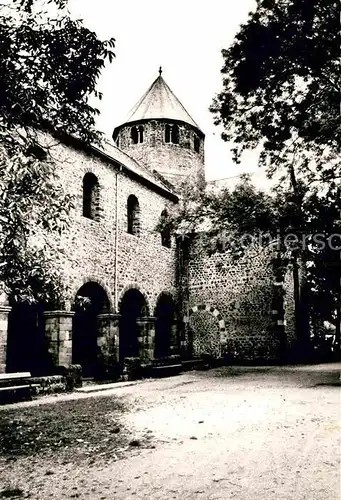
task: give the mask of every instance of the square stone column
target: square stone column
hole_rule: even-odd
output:
[[[139,343],[139,356],[142,363],[147,363],[154,359],[155,337],[155,325],[156,317],[138,317],[137,320],[137,325],[139,329],[139,335],[138,339]]]
[[[5,373],[6,371],[7,342],[8,332],[8,316],[11,310],[11,307],[6,305],[0,305],[0,373]]]
[[[45,335],[47,343],[48,351],[50,355],[53,366],[68,366],[72,364],[72,319],[74,315],[74,312],[62,311],[48,311],[44,313],[45,321]]]
[[[185,316],[183,319],[179,334],[180,344],[180,353],[183,358],[191,358],[193,355],[193,341],[192,334],[190,331],[189,321],[189,317]]]
[[[104,372],[108,374],[116,370],[119,362],[119,322],[121,315],[112,313],[104,313],[97,316],[98,333],[97,337],[98,355],[101,359],[99,360],[103,365]]]

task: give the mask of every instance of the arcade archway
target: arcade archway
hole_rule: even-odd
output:
[[[97,315],[109,312],[110,308],[108,297],[104,289],[97,282],[88,282],[81,287],[77,293],[73,309],[75,312],[73,319],[72,344],[72,364],[81,364],[84,377],[92,377],[96,376],[98,369],[98,361],[99,349],[97,345],[98,327]]]
[[[145,298],[139,290],[132,288],[125,292],[120,305],[120,312],[121,316],[120,320],[119,337],[119,358],[121,362],[127,357],[139,357],[139,344],[138,340],[139,334],[139,328],[137,322],[137,318],[145,316],[148,314],[148,310]]]
[[[170,295],[162,293],[159,298],[155,310],[155,315],[156,319],[155,326],[155,347],[154,354],[155,358],[160,358],[169,356],[171,353],[172,329],[174,321],[175,313],[174,301]]]
[[[49,362],[44,329],[43,306],[38,304],[18,303],[11,303],[12,308],[9,314],[8,321],[7,353],[6,366],[7,372],[18,372],[29,371],[34,376],[45,375],[51,372],[51,365]]]

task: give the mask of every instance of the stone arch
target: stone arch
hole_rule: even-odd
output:
[[[118,311],[120,310],[122,302],[122,300],[127,291],[131,290],[132,289],[137,289],[141,294],[144,298],[146,305],[146,315],[149,316],[151,308],[150,307],[150,301],[148,297],[148,295],[145,289],[140,285],[136,283],[133,283],[126,285],[121,291],[119,295],[118,304]]]
[[[100,335],[99,322],[100,315],[107,314],[110,310],[110,303],[106,292],[103,287],[94,281],[88,281],[80,287],[76,293],[72,308],[74,312],[72,328],[72,363],[81,365],[84,377],[93,377],[98,375],[102,368],[100,365],[101,361],[101,350],[98,344],[98,339]],[[83,297],[84,300],[78,302],[77,297]]]
[[[166,357],[172,354],[172,349],[179,349],[176,327],[176,308],[174,299],[171,293],[167,292],[161,292],[157,299],[154,311],[155,323],[155,342],[154,357],[159,358]]]
[[[110,312],[113,312],[115,309],[110,289],[106,283],[95,275],[88,275],[81,279],[76,281],[70,288],[69,299],[66,303],[66,307],[64,308],[68,311],[71,311],[74,300],[78,290],[84,285],[89,282],[95,282],[103,288],[107,295],[110,308]]]
[[[83,177],[88,173],[90,173],[96,176],[97,176],[97,172],[95,171],[96,169],[92,166],[94,165],[85,164],[87,165],[83,165],[81,170],[82,172],[82,177]]]
[[[131,140],[133,144],[138,144],[139,140],[139,136],[138,129],[136,126],[132,126],[130,130],[130,134]]]
[[[82,183],[83,191],[83,202],[82,215],[88,219],[97,220],[99,219],[99,214],[100,206],[99,208],[100,188],[98,178],[95,174],[91,172],[87,172],[83,177]]]
[[[141,354],[141,349],[143,345],[143,339],[144,335],[143,330],[143,326],[141,323],[147,315],[148,312],[147,305],[144,295],[136,288],[130,287],[124,293],[120,301],[119,311],[120,315],[119,328],[119,360],[122,361],[126,358],[135,357],[139,357]]]
[[[130,234],[139,236],[140,232],[140,207],[138,199],[134,194],[130,194],[127,199],[127,232]]]
[[[220,356],[224,346],[226,345],[226,331],[225,322],[220,312],[216,307],[209,304],[199,304],[191,307],[188,312],[188,316],[183,316],[183,321],[189,328],[191,320],[191,317],[197,313],[205,313],[216,319],[219,335],[217,339],[212,338],[211,332],[207,332],[207,336],[211,334],[212,339],[203,339],[203,344],[206,341],[211,340],[213,343],[215,340],[219,341],[219,350],[217,345],[216,351],[218,354]],[[199,339],[193,338],[189,340],[193,347],[193,343]],[[194,338],[195,336],[195,332],[193,332]]]
[[[7,372],[20,372],[29,371],[35,376],[45,375],[51,373],[52,367],[45,336],[44,325],[44,318],[43,314],[45,310],[44,304],[40,303],[36,304],[32,304],[25,302],[20,303],[10,300],[10,304],[8,317],[7,334],[6,365]]]

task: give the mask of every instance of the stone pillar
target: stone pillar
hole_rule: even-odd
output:
[[[276,334],[277,344],[274,348],[273,356],[277,358],[280,361],[285,361],[286,359],[287,344],[286,333],[286,325],[284,303],[284,294],[285,294],[283,281],[273,281],[273,291],[272,310],[271,312],[275,323],[274,327]]]
[[[119,323],[120,315],[112,313],[104,313],[97,316],[98,333],[97,338],[97,344],[99,353],[105,374],[113,374],[113,372],[117,370],[117,366],[119,361]]]
[[[183,319],[179,337],[180,339],[180,353],[183,358],[191,358],[193,355],[193,341],[192,334],[190,331],[189,316],[184,316]]]
[[[0,373],[6,373],[6,362],[7,348],[8,326],[8,317],[10,310],[11,312],[11,307],[6,305],[0,305]]]
[[[138,343],[139,341],[139,356],[142,363],[147,363],[154,359],[155,337],[155,325],[156,317],[140,317],[136,319],[139,332]]]
[[[72,364],[72,319],[75,312],[59,311],[48,311],[44,313],[45,321],[45,334],[49,352],[53,366],[68,366]]]

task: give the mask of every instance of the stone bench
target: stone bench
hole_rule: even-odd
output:
[[[31,394],[32,388],[36,387],[40,384],[32,384],[30,378],[31,380],[31,372],[16,372],[14,373],[10,373],[0,374],[0,404],[4,404],[6,403],[13,402],[24,399],[31,399]]]

